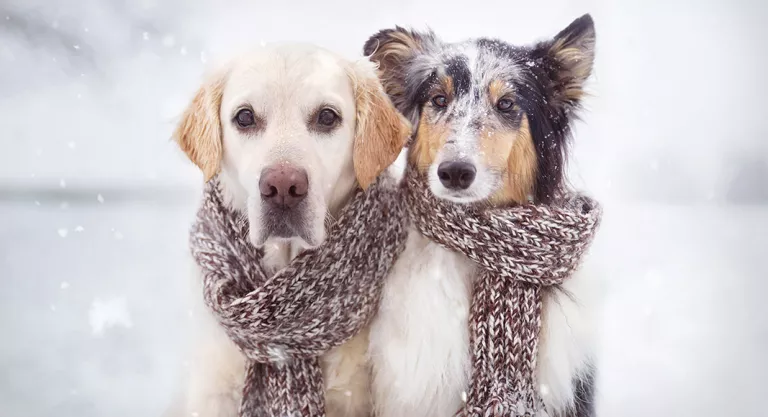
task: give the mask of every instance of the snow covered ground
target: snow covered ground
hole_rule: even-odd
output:
[[[593,253],[610,283],[600,345],[599,408],[601,417],[666,416],[762,416],[768,370],[768,308],[764,301],[768,278],[763,263],[768,245],[768,130],[765,114],[768,5],[759,0],[550,0],[530,3],[501,0],[447,2],[398,0],[368,4],[346,0],[265,5],[255,0],[135,0],[3,1],[0,6],[0,417],[83,417],[160,416],[177,387],[184,337],[194,322],[184,301],[188,295],[187,230],[196,206],[199,175],[167,138],[205,68],[241,46],[279,40],[308,40],[356,57],[367,35],[394,24],[432,27],[449,41],[484,34],[522,43],[553,34],[583,12],[593,13],[598,29],[597,60],[584,122],[578,126],[572,170],[574,181],[605,203],[605,220]]]

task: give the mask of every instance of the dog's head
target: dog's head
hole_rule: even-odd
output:
[[[365,188],[396,158],[410,132],[407,122],[396,111],[382,89],[372,64],[365,60],[349,62],[325,50],[307,45],[283,44],[263,48],[238,58],[213,75],[200,89],[184,114],[174,139],[202,171],[207,181],[218,173],[225,197],[233,207],[247,213],[252,244],[260,246],[271,240],[291,240],[304,247],[318,245],[325,237],[324,220],[344,203],[358,185]]]
[[[486,201],[498,204],[531,200],[547,203],[561,189],[564,179],[564,166],[570,123],[584,93],[583,86],[593,67],[595,34],[593,21],[588,14],[577,19],[552,39],[529,46],[514,46],[501,41],[482,38],[456,44],[443,43],[431,32],[421,33],[400,28],[379,31],[366,42],[363,53],[378,65],[384,87],[397,107],[416,127],[416,136],[410,150],[409,161],[428,176],[431,190],[436,196],[458,202]]]

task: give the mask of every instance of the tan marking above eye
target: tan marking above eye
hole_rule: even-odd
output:
[[[449,75],[445,75],[440,78],[440,84],[442,88],[443,93],[448,98],[452,98],[454,94],[454,86],[452,77],[448,76]]]
[[[498,101],[506,96],[512,96],[514,92],[513,88],[509,84],[508,82],[499,79],[495,79],[490,82],[488,87],[489,101],[495,105]]]

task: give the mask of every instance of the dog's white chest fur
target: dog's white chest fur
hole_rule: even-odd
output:
[[[450,251],[428,240],[412,229],[409,234],[405,251],[397,261],[384,288],[380,309],[371,327],[369,353],[373,369],[373,387],[374,403],[381,417],[419,416],[424,417],[453,415],[462,405],[462,393],[467,387],[469,375],[469,347],[468,316],[471,299],[471,280],[475,267],[462,255]]]
[[[372,395],[378,417],[451,417],[460,409],[468,389],[471,367],[468,325],[474,266],[465,256],[452,252],[428,240],[412,229],[409,234],[405,251],[396,262],[384,288],[380,309],[370,328],[369,359],[372,365]],[[560,288],[544,293],[537,374],[540,390],[548,415],[558,415],[575,404],[573,380],[586,370],[590,360],[591,343],[594,337],[591,317],[597,308],[598,281],[579,271]]]

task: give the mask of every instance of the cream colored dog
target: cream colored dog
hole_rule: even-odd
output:
[[[318,245],[325,239],[325,220],[332,219],[358,186],[365,187],[396,158],[410,133],[407,122],[396,112],[380,85],[370,61],[351,62],[312,45],[282,44],[262,48],[240,56],[218,71],[202,86],[187,109],[175,134],[175,139],[181,148],[202,171],[206,180],[218,174],[226,201],[234,209],[248,215],[251,243],[265,248],[265,269],[275,271],[285,266],[301,249]],[[196,275],[195,310],[196,339],[183,399],[175,408],[181,416],[232,417],[237,415],[245,369],[244,357],[219,326],[202,302],[201,277]],[[368,416],[371,408],[369,392],[369,373],[365,366],[367,336],[365,332],[323,357],[328,416]]]

